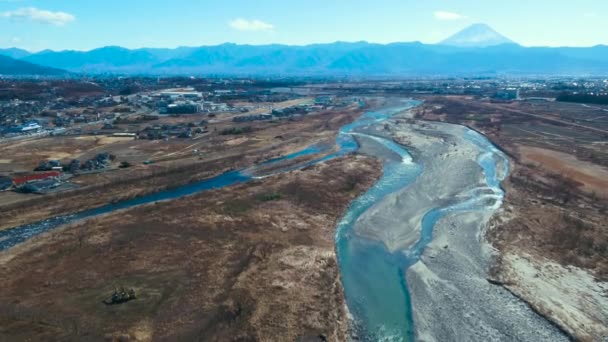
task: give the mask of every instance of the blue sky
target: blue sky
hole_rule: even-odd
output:
[[[86,50],[109,45],[118,45],[131,48],[213,45],[228,42],[255,44],[279,43],[294,44],[324,43],[338,41],[366,41],[384,43],[400,41],[418,41],[434,43],[473,23],[483,22],[520,44],[528,46],[589,46],[608,43],[608,0],[348,0],[212,0],[0,0],[0,47],[18,47],[36,51],[44,49],[69,49]]]

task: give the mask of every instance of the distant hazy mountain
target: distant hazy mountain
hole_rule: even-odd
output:
[[[45,51],[25,56],[21,60],[51,67],[65,69],[73,72],[172,75],[184,74],[246,76],[319,76],[392,77],[513,74],[518,75],[578,75],[583,74],[608,75],[608,47],[602,45],[589,48],[549,48],[543,47],[527,48],[516,44],[485,25],[478,24],[464,30],[440,44],[432,45],[417,42],[407,43],[377,44],[364,42],[339,42],[328,44],[317,44],[302,46],[274,45],[238,45],[229,43],[215,46],[183,47],[172,49],[145,48],[132,50],[120,47],[105,47],[89,51]]]
[[[608,46],[604,45],[599,45],[587,48],[582,48],[562,47],[557,49],[560,53],[566,56],[573,58],[589,60],[600,62],[604,62],[608,61]]]
[[[65,74],[66,71],[49,67],[42,66],[27,62],[19,60],[9,57],[0,55],[0,75],[9,75],[13,76],[22,75],[58,75]]]
[[[131,50],[120,47],[105,47],[85,52],[79,51],[60,51],[58,52],[47,50],[28,56],[22,59],[33,63],[74,70],[81,69],[93,69],[93,71],[101,71],[118,67],[126,66],[149,65],[161,61],[149,51],[143,49],[137,50]],[[87,70],[77,70],[81,72]]]
[[[497,32],[486,24],[473,24],[443,41],[439,44],[462,47],[482,47],[495,46],[505,44],[515,44],[514,42]]]
[[[12,57],[10,58],[20,59],[30,55],[31,53],[25,50],[17,48],[8,48],[6,49],[0,49],[0,55],[5,56]]]

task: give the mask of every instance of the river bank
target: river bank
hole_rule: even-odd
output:
[[[407,286],[408,293],[407,300],[411,301],[414,338],[423,341],[462,340],[477,341],[518,339],[524,341],[559,341],[568,339],[559,330],[506,290],[487,281],[488,271],[494,252],[483,236],[483,230],[502,202],[503,193],[498,184],[508,173],[508,160],[483,137],[463,126],[410,120],[411,112],[391,118],[383,124],[363,129],[366,134],[392,139],[407,147],[415,162],[423,168],[422,172],[407,186],[387,196],[361,215],[353,230],[356,235],[369,240],[380,241],[406,272],[402,280]],[[401,335],[396,340],[406,340],[407,336]]]
[[[337,139],[338,149],[310,160],[300,160],[322,151],[311,147],[256,167],[230,172],[185,186],[85,211],[72,216],[64,216],[8,230],[0,246],[6,249],[0,261],[9,276],[3,286],[9,307],[2,308],[9,336],[41,321],[47,327],[38,336],[77,336],[102,333],[144,340],[159,336],[202,336],[220,338],[228,331],[257,335],[263,340],[279,335],[291,340],[297,337],[338,341],[344,341],[347,321],[343,293],[333,250],[333,220],[358,193],[378,176],[380,165],[369,158],[355,157],[356,161],[341,164],[344,156],[357,150],[358,146],[352,133],[355,128],[384,120],[400,108],[411,108],[416,102],[398,103],[402,106],[385,112],[369,112],[357,121],[342,127]],[[100,293],[109,291],[110,282],[134,286],[143,297],[142,305],[129,306],[132,316],[118,324],[93,304]],[[165,306],[164,310],[176,311],[175,302],[183,302],[187,297],[188,303],[204,307],[203,311],[190,309],[187,321],[181,313],[179,323],[150,308]],[[264,216],[264,209],[251,210],[269,201],[284,205],[283,195],[293,206],[279,205],[278,210]],[[33,287],[32,281],[48,284],[33,297],[22,298],[21,289]],[[84,280],[79,280],[81,263],[105,255],[94,267],[89,267]],[[45,273],[21,273],[24,264],[44,265]],[[204,273],[203,284],[222,290],[207,292],[195,286]],[[190,270],[183,272],[176,260],[182,257],[186,253]],[[217,328],[202,332],[192,331],[192,326],[211,326]],[[265,186],[266,193],[250,190],[260,186],[259,182],[275,182]],[[171,303],[164,303],[169,288],[179,288],[178,293],[170,294]],[[39,300],[55,298],[43,309]],[[254,243],[243,256],[243,243]],[[304,175],[312,173],[314,182],[307,182]],[[224,191],[237,197],[231,197],[217,197]],[[274,168],[280,163],[281,175],[274,174]],[[173,246],[169,252],[163,252],[169,241]],[[212,266],[218,260],[225,260],[219,268]],[[192,262],[193,254],[200,257],[198,262]],[[255,233],[252,225],[260,228],[261,232]],[[112,320],[112,330],[104,327]],[[206,255],[215,250],[221,255]],[[269,225],[279,232],[267,231]],[[51,275],[63,280],[47,279]],[[289,312],[295,318],[285,319]],[[188,253],[188,246],[197,251]],[[209,190],[213,196],[202,195]]]
[[[489,266],[489,276],[492,282],[507,289],[541,315],[556,325],[574,340],[587,341],[602,341],[608,338],[608,277],[606,219],[608,200],[604,194],[606,179],[608,150],[602,148],[605,137],[598,133],[580,126],[565,126],[550,120],[557,114],[563,117],[585,115],[576,108],[559,103],[551,104],[552,111],[548,113],[546,104],[537,106],[518,101],[509,104],[484,102],[468,97],[433,97],[427,97],[424,105],[417,108],[415,117],[434,121],[438,120],[468,126],[482,133],[510,157],[510,176],[502,184],[506,192],[503,205],[492,219],[482,239],[493,245],[495,260]]]
[[[185,186],[220,175],[230,170],[241,170],[278,157],[297,154],[311,146],[320,144],[333,145],[339,127],[356,120],[365,110],[354,105],[349,107],[333,109],[296,118],[270,123],[256,122],[250,123],[254,130],[237,135],[222,135],[217,132],[212,132],[199,139],[164,142],[141,140],[130,141],[134,146],[126,147],[122,145],[102,145],[101,151],[112,152],[119,159],[142,154],[148,156],[136,162],[131,160],[131,167],[117,169],[113,171],[78,175],[70,180],[79,188],[42,196],[4,192],[0,193],[0,231],[41,221],[59,216],[71,215],[93,208],[98,208],[104,205],[152,195],[159,192]],[[87,145],[80,146],[83,140],[68,140],[57,144],[63,148],[82,148],[82,153],[88,153],[87,148],[101,148]],[[28,148],[3,146],[0,150],[19,155],[22,160],[29,155]],[[57,145],[54,141],[34,140],[36,144],[29,149],[40,152]],[[164,159],[159,156],[176,147],[181,146],[178,154]],[[154,163],[143,164],[144,159]]]
[[[305,341],[347,341],[348,320],[334,245],[334,230],[336,222],[352,200],[374,183],[381,173],[381,165],[372,158],[350,155],[299,170],[166,201],[132,207],[48,231],[0,253],[1,280],[0,340],[128,340],[132,341],[181,340],[223,341],[237,339]],[[106,306],[102,302],[118,285],[134,289],[138,299],[120,305]]]
[[[420,243],[406,249],[409,254],[420,254],[420,260],[407,270],[407,281],[411,298],[417,339],[427,341],[461,340],[472,341],[504,340],[515,339],[522,341],[558,341],[567,339],[560,331],[503,288],[492,284],[485,279],[494,253],[482,234],[489,220],[501,205],[503,195],[498,183],[508,174],[507,159],[483,137],[463,126],[428,122],[419,124],[394,126],[394,137],[419,151],[418,160],[426,167],[423,175],[403,194],[411,205],[408,211],[416,213],[417,227],[407,232],[410,236],[423,231],[423,238],[429,242],[425,249]],[[432,234],[424,236],[425,224],[427,219],[433,222]],[[428,208],[443,208],[440,214],[429,213]],[[414,198],[424,198],[421,202],[415,202]]]

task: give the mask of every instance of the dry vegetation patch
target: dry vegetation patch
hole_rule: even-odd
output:
[[[381,173],[381,164],[369,158],[349,156],[302,170],[171,201],[135,208],[86,221],[38,237],[3,253],[0,301],[6,304],[0,312],[0,338],[47,340],[118,338],[137,340],[188,340],[197,339],[209,341],[244,340],[276,341],[319,336],[334,341],[346,340],[346,317],[333,241],[335,224],[351,200],[372,184]],[[119,285],[135,289],[137,299],[118,305],[107,306],[101,302]]]

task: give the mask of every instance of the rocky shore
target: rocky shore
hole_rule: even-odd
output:
[[[407,270],[407,283],[411,298],[416,339],[422,341],[563,341],[569,340],[562,332],[501,286],[492,284],[488,279],[488,272],[494,253],[484,236],[485,227],[501,203],[501,193],[487,185],[484,170],[478,162],[481,155],[488,152],[465,137],[467,127],[443,123],[411,122],[407,116],[396,117],[386,125],[369,128],[367,133],[390,138],[407,147],[423,171],[409,186],[379,202],[362,216],[355,227],[356,233],[364,237],[383,242],[391,252],[405,251],[409,258],[416,258],[417,253],[422,252],[418,261]],[[428,231],[424,233],[423,220],[431,210],[449,207],[459,208],[443,215],[435,225],[430,243],[426,247],[418,240],[431,238]],[[497,172],[506,173],[505,165],[499,165]],[[505,161],[490,155],[499,164]]]
[[[487,279],[488,269],[492,256],[492,251],[481,233],[492,213],[467,212],[449,215],[443,218],[435,228],[433,242],[429,244],[420,261],[410,268],[407,273],[408,285],[411,294],[416,332],[419,341],[566,341],[570,340],[561,331],[535,312],[525,303],[501,286],[492,283]]]

